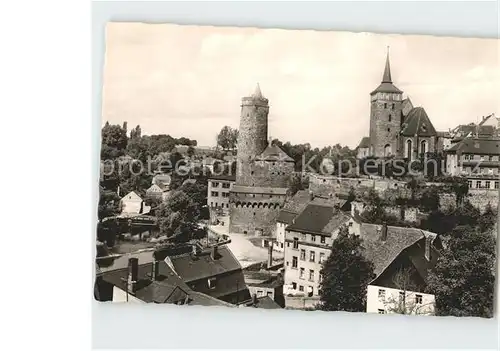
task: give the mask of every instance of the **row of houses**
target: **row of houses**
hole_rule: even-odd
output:
[[[322,265],[330,255],[332,243],[337,236],[341,227],[347,227],[350,233],[360,236],[363,240],[363,247],[366,258],[373,262],[375,276],[367,288],[367,312],[384,313],[394,313],[403,300],[408,313],[421,314],[432,314],[434,309],[434,296],[426,292],[427,273],[435,264],[442,246],[439,238],[436,234],[415,228],[409,228],[370,224],[362,222],[356,209],[348,211],[344,203],[337,200],[314,197],[306,191],[299,191],[281,212],[277,221],[275,249],[284,251],[284,295],[301,296],[315,303],[319,301],[320,289],[322,278],[321,273]]]
[[[194,244],[163,251],[154,251],[139,252],[117,257],[106,257],[96,260],[96,279],[94,289],[95,299],[100,301],[148,303],[168,303],[180,305],[221,306],[234,307],[250,307],[270,309],[283,308],[275,301],[280,299],[280,288],[269,278],[252,281],[247,285],[242,267],[226,245],[214,246],[206,248]]]

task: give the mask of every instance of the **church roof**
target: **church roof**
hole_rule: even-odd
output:
[[[402,91],[397,88],[392,82],[391,72],[390,68],[389,53],[387,53],[386,62],[382,80],[381,84],[373,91],[371,92],[371,96],[372,95],[378,92],[393,93],[402,93]]]
[[[425,110],[421,107],[414,107],[408,114],[402,126],[401,134],[407,136],[416,136],[414,135],[423,136],[436,136],[437,133]]]
[[[370,138],[368,137],[363,137],[361,140],[360,145],[359,143],[358,148],[369,148],[370,142]]]

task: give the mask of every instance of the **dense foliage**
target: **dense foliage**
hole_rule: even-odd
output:
[[[233,150],[237,147],[238,130],[232,128],[228,126],[224,126],[218,134],[217,137],[217,145],[221,147],[224,150]]]
[[[160,234],[173,239],[178,242],[185,242],[192,239],[193,233],[197,232],[198,228],[197,223],[199,219],[200,213],[198,206],[186,193],[180,190],[170,192],[168,201],[162,203],[156,212]]]
[[[365,311],[366,306],[366,289],[368,284],[374,277],[373,268],[373,264],[364,257],[361,246],[362,240],[359,236],[349,234],[347,228],[342,228],[339,234],[332,244],[331,253],[324,263],[320,273],[322,276],[322,280],[320,284],[320,303],[318,307],[323,310],[330,311],[348,311],[352,312],[361,311]]]
[[[429,283],[428,290],[436,296],[436,315],[464,316],[493,317],[493,310],[495,279],[494,274],[496,254],[495,238],[490,231],[481,232],[478,228],[470,226],[461,226],[453,230],[446,247],[439,258],[436,266],[429,276]]]

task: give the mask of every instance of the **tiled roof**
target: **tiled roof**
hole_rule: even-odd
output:
[[[365,255],[374,265],[374,272],[377,277],[391,264],[402,251],[416,243],[421,239],[425,238],[424,231],[416,228],[409,228],[389,226],[387,228],[387,238],[383,242],[380,237],[381,235],[379,228],[383,227],[379,225],[363,223],[361,226],[361,231],[360,235],[363,240],[362,246],[363,246]]]
[[[437,136],[445,138],[451,138],[451,136],[450,132],[442,131],[437,131]]]
[[[247,193],[251,194],[256,193],[273,194],[282,195],[286,195],[288,189],[286,188],[263,187],[254,187],[246,186],[234,185],[232,189],[232,192],[241,193]]]
[[[233,183],[236,179],[236,175],[213,175],[213,174],[207,179],[212,180],[222,180],[233,181]]]
[[[402,93],[402,91],[396,87],[393,83],[389,83],[383,82],[373,91],[371,92],[371,96],[372,95],[378,92],[391,93]]]
[[[437,135],[436,131],[425,110],[421,107],[415,107],[410,111],[408,115],[405,119],[402,128],[401,134],[407,136],[414,136],[416,135],[421,136],[435,136]]]
[[[157,281],[151,281],[152,263],[143,264],[138,266],[138,276],[137,289],[134,296],[145,302],[170,303],[174,303],[184,299],[189,295],[189,288],[168,266],[165,262],[159,260],[159,277]],[[127,290],[128,267],[126,268],[107,272],[101,276],[103,280],[125,291]]]
[[[166,187],[162,185],[160,187],[160,184],[152,184],[146,191],[146,193],[154,193],[163,192],[163,188],[164,190]]]
[[[412,108],[413,110],[413,105],[409,97],[408,97],[402,100],[402,106],[403,116],[406,117],[411,110]]]
[[[308,190],[299,190],[289,199],[285,202],[283,209],[289,212],[292,212],[297,214],[301,212],[305,207],[310,200],[310,195]]]
[[[159,261],[159,276],[157,281],[151,281],[152,263],[139,265],[138,270],[138,286],[134,296],[140,300],[145,302],[166,303],[172,303],[183,302],[187,299],[187,305],[216,306],[236,307],[236,306],[202,293],[193,291],[185,284],[181,278],[172,271],[164,261]],[[127,286],[128,268],[107,272],[102,275],[103,280],[125,291],[127,290]]]
[[[144,251],[130,254],[120,255],[107,257],[99,259],[96,264],[96,273],[98,274],[111,271],[123,269],[128,267],[128,262],[129,258],[138,258],[139,262],[137,262],[141,265],[153,262],[153,251]]]
[[[495,118],[495,116],[496,115],[492,114],[484,117],[483,118],[479,124],[481,126],[486,123],[486,122],[492,118]]]
[[[293,220],[297,215],[298,214],[294,212],[290,212],[286,210],[281,210],[276,220],[278,222],[287,224],[291,224]]]
[[[253,302],[253,301],[247,304],[248,307],[260,308],[267,309],[281,309],[282,307],[278,305],[275,301],[268,296],[264,296],[262,297],[258,297],[256,303]]]
[[[171,176],[168,174],[158,174],[153,177],[153,183],[157,184],[159,183],[170,184],[171,182]]]
[[[450,147],[446,152],[450,153],[454,153],[459,152],[465,154],[473,154],[496,155],[500,155],[500,140],[491,139],[471,138],[466,138]]]
[[[460,140],[467,137],[493,137],[495,134],[495,127],[490,125],[478,125],[471,123],[467,125],[460,125],[456,127],[453,131],[454,140]]]
[[[294,162],[294,159],[292,158],[288,155],[278,146],[274,144],[271,144],[267,146],[267,147],[261,154],[256,157],[257,160],[265,160],[269,161],[272,160],[277,161]]]
[[[192,300],[189,304],[191,305],[208,306],[220,306],[231,307],[235,308],[237,306],[221,300],[220,300],[206,294],[199,292],[194,291],[190,291],[189,296]]]
[[[370,144],[370,138],[368,137],[363,137],[361,140],[361,141],[358,146],[358,148],[369,148]]]
[[[195,256],[191,254],[186,254],[168,257],[167,260],[170,260],[176,273],[186,282],[188,282],[223,274],[237,270],[241,270],[241,266],[238,261],[226,245],[218,246],[216,259],[212,259],[210,251],[206,250]]]
[[[122,200],[131,200],[142,201],[142,198],[134,191],[132,191],[130,192],[122,198]],[[130,196],[130,199],[129,198]]]
[[[347,222],[350,217],[338,210],[330,206],[319,205],[315,204],[309,204],[295,219],[293,223],[285,229],[292,231],[296,231],[306,233],[329,235],[343,223]]]

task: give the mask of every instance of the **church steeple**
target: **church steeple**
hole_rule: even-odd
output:
[[[382,81],[378,87],[373,91],[369,94],[373,96],[377,93],[393,93],[400,94],[404,93],[400,90],[393,84],[392,79],[390,66],[389,53],[389,47],[387,47],[387,52],[384,72],[383,74]]]
[[[387,48],[387,53],[385,67],[383,76],[382,83],[392,83],[391,73],[390,69],[389,52],[389,45]]]

